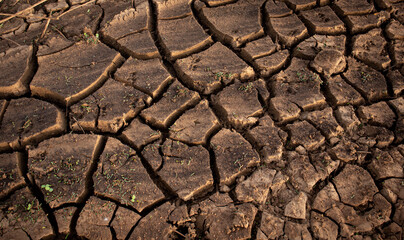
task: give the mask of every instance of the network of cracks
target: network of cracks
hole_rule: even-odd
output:
[[[281,0],[201,0],[139,1],[81,0],[35,1],[2,0],[0,7],[0,237],[6,239],[398,239],[403,239],[404,210],[404,2],[400,0]]]

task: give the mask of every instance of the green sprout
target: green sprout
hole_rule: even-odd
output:
[[[46,191],[50,192],[53,192],[54,189],[52,188],[50,184],[45,184],[40,186],[42,187],[40,188],[44,188]]]
[[[131,200],[130,200],[133,204],[135,202],[136,196],[134,193],[131,197]]]

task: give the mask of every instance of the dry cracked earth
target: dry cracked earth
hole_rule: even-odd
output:
[[[104,0],[0,0],[0,239],[365,239],[403,239],[404,211],[404,2],[400,0],[285,0],[281,1],[265,0],[171,0],[167,2]]]

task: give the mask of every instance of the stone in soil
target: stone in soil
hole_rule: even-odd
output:
[[[239,201],[244,202],[252,202],[258,204],[263,204],[266,200],[268,194],[274,177],[276,173],[276,170],[264,168],[265,169],[260,169],[255,172],[246,180],[242,182],[236,187],[235,192]]]
[[[338,124],[333,115],[333,113],[332,108],[328,107],[323,110],[319,111],[315,111],[311,112],[304,116],[301,117],[313,124],[316,128],[320,130],[322,134],[324,134],[327,139],[329,140],[330,138],[340,136],[343,132],[343,128]]]
[[[333,180],[342,202],[351,206],[357,207],[366,204],[373,199],[374,194],[379,191],[378,190],[371,176],[367,171],[360,167],[355,165],[347,164],[346,166]]]
[[[362,96],[350,85],[343,80],[340,75],[339,75],[332,77],[327,80],[326,89],[328,90],[326,90],[331,101],[333,105],[344,105],[348,104],[357,105],[363,104],[365,102]]]
[[[387,46],[387,42],[383,36],[381,29],[374,29],[365,34],[356,35],[353,39],[354,42],[353,47],[353,52],[352,50],[353,55],[359,59],[363,62],[381,71],[389,67],[391,61],[388,54],[386,50]]]
[[[292,147],[295,147],[299,145],[303,145],[308,151],[312,151],[315,150],[321,146],[325,141],[324,135],[323,137],[320,132],[309,123],[306,121],[300,121],[292,124],[287,125],[287,128],[290,132],[290,141],[289,145]]]
[[[302,16],[306,21],[311,29],[315,34],[334,35],[340,34],[346,31],[344,24],[329,6],[317,8],[310,10],[302,12]]]
[[[374,28],[379,27],[389,19],[390,19],[390,15],[389,12],[383,11],[378,12],[364,15],[350,15],[346,17],[346,20],[348,28],[353,34],[362,33]]]
[[[296,15],[290,15],[285,17],[279,18],[270,18],[268,22],[267,21],[267,26],[269,30],[271,35],[277,36],[281,43],[288,47],[294,44],[308,36],[308,30]]]
[[[365,96],[368,101],[373,102],[380,99],[388,96],[387,86],[386,81],[383,75],[379,72],[357,61],[352,58],[348,58],[348,69],[343,75],[350,85],[353,85],[357,91],[358,91],[364,96]]]
[[[209,129],[213,127],[217,120],[210,108],[208,102],[205,100],[203,100],[194,108],[184,113],[170,128],[171,136],[176,139],[187,142],[195,143],[199,142],[199,143],[203,142],[206,135]]]
[[[314,35],[309,38],[298,44],[294,51],[293,55],[301,58],[313,60],[316,56],[321,50],[328,50],[333,49],[339,51],[343,54],[345,53],[345,44],[346,38],[344,35],[336,36],[318,35]]]

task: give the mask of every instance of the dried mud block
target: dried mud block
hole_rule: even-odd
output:
[[[273,121],[269,116],[265,116],[259,120],[258,126],[250,130],[249,133],[253,139],[253,140],[257,146],[262,147],[262,151],[264,155],[264,162],[267,163],[280,159],[282,155],[283,151],[283,144],[282,140],[280,136],[282,130],[275,126]]]
[[[202,212],[200,217],[204,218],[204,222],[203,227],[205,231],[206,235],[209,239],[247,239],[251,237],[251,231],[253,223],[257,209],[251,204],[248,203],[235,206],[231,205],[223,207],[213,207],[209,208],[206,212]]]
[[[124,239],[136,221],[140,218],[139,215],[132,211],[122,207],[119,207],[116,213],[116,216],[114,220],[111,225],[114,229],[116,232],[116,237],[119,239]],[[132,221],[128,221],[129,218]]]
[[[24,46],[20,46],[13,48],[7,49],[4,53],[0,53],[0,64],[2,67],[2,71],[0,71],[0,86],[8,86],[12,85],[17,82],[20,77],[22,76],[27,65],[27,61],[32,53],[32,46],[22,45]]]
[[[330,138],[340,136],[343,132],[343,128],[338,124],[333,115],[333,113],[332,108],[328,107],[330,108],[325,108],[324,110],[311,112],[306,115],[307,116],[302,116],[303,118],[311,123],[324,134],[327,139],[329,140]]]
[[[330,76],[341,72],[345,69],[346,65],[346,61],[344,56],[340,51],[333,49],[328,49],[324,50],[321,50],[310,64],[318,73],[323,74],[326,76]]]
[[[209,94],[221,88],[223,84],[227,84],[230,82],[240,73],[241,69],[244,69],[248,67],[246,63],[230,50],[220,43],[216,43],[205,51],[198,53],[186,58],[177,60],[176,62],[183,72],[193,79],[196,88],[205,94]]]
[[[174,19],[165,19],[159,22],[158,26],[159,32],[167,48],[171,51],[182,51],[204,41],[205,39],[209,37],[202,28],[192,16],[188,16],[184,18]],[[181,31],[178,31],[178,26],[181,26]]]
[[[292,14],[293,12],[292,10],[288,8],[285,2],[277,1],[267,1],[265,5],[265,11],[269,18],[278,18],[287,16]]]
[[[170,230],[172,229],[172,225],[167,223],[167,219],[170,213],[174,210],[174,206],[168,203],[166,203],[149,213],[146,217],[142,218],[138,224],[134,229],[131,235],[132,238],[143,239],[169,239]]]
[[[237,185],[235,192],[239,201],[244,202],[253,202],[257,204],[263,204],[266,200],[268,194],[274,177],[276,173],[276,170],[270,169],[264,168],[266,169],[259,169],[256,171],[246,180]]]
[[[404,40],[404,26],[399,22],[393,19],[388,25],[386,31],[387,37],[390,39],[400,40]]]
[[[363,15],[350,15],[346,17],[346,20],[348,28],[353,34],[361,33],[369,30],[375,28],[379,27],[388,20],[390,19],[390,13],[385,11],[381,11],[379,12]]]
[[[382,237],[385,239],[402,239],[403,237],[403,228],[396,223],[394,222],[393,222],[387,226],[383,228],[383,233]]]
[[[338,225],[333,222],[333,221],[321,214],[315,212],[311,212],[311,217],[310,222],[311,228],[313,235],[314,238],[319,239],[337,239],[338,235]]]
[[[400,117],[397,119],[396,126],[394,132],[396,136],[396,138],[395,142],[399,142],[398,143],[403,141],[404,139],[404,117]]]
[[[364,96],[365,96],[368,101],[373,102],[380,99],[388,96],[387,86],[386,81],[383,75],[379,72],[365,65],[360,63],[352,58],[348,58],[348,69],[343,75],[350,85],[353,85],[357,91],[358,91]]]
[[[296,15],[291,15],[281,18],[270,18],[267,23],[267,27],[272,35],[277,36],[281,43],[288,47],[292,46],[303,39],[308,36],[308,31],[304,24],[300,20]]]
[[[322,81],[318,75],[308,69],[309,62],[305,60],[300,60],[292,59],[292,62],[288,69],[277,74],[273,78],[272,88],[275,96],[282,96],[287,97],[289,101],[294,103],[301,107],[304,110],[309,110],[320,106],[325,105],[325,98],[320,90],[320,86],[322,83]]]
[[[217,121],[217,120],[211,109],[209,107],[207,100],[203,100],[194,108],[184,113],[170,128],[170,134],[172,138],[187,142],[194,143],[199,143],[203,142],[209,129],[211,129]]]
[[[13,18],[5,22],[4,23],[0,29],[0,35],[2,35],[2,37],[6,37],[13,36],[15,31],[22,30],[20,29],[24,29],[28,26],[25,24],[24,23],[24,19],[20,18]]]
[[[211,142],[213,146],[216,156],[216,161],[219,171],[221,179],[225,181],[225,180],[231,178],[235,174],[244,169],[250,164],[254,164],[259,162],[259,158],[258,154],[254,151],[249,143],[239,134],[226,129],[224,129],[214,136]]]
[[[290,145],[291,147],[295,147],[299,145],[303,145],[308,151],[312,151],[315,150],[324,144],[325,140],[324,136],[322,136],[320,132],[309,123],[306,121],[300,121],[292,124],[287,125],[287,128],[290,132]]]
[[[148,121],[152,122],[156,122],[160,124],[165,125],[172,115],[177,112],[179,108],[185,104],[193,99],[199,98],[199,95],[195,92],[189,90],[176,81],[173,83],[163,95],[163,97],[155,104],[141,112],[141,115]]]
[[[394,113],[389,107],[386,102],[380,102],[367,106],[360,106],[358,109],[358,115],[362,122],[366,122],[372,124],[389,128],[393,126],[396,117]]]
[[[218,94],[217,98],[218,102],[224,109],[226,111],[228,120],[236,126],[240,127],[254,124],[257,120],[257,114],[262,112],[262,107],[258,99],[258,92],[254,85],[256,85],[253,82],[241,83],[237,81],[236,83],[229,86],[225,88]]]
[[[138,119],[134,119],[130,124],[122,133],[126,136],[132,141],[139,147],[140,145],[145,144],[147,140],[151,138],[155,133],[156,135],[156,131],[152,130],[148,125],[141,123]]]
[[[83,7],[75,10],[64,15],[58,20],[52,22],[56,26],[60,27],[61,32],[67,37],[71,39],[72,38],[75,40],[79,39],[83,39],[89,42],[89,39],[83,34],[87,29],[89,33],[95,34],[97,27],[98,23],[103,15],[103,11],[101,7],[97,5],[88,5],[90,6]],[[67,4],[63,7],[69,7]]]
[[[133,7],[125,10],[114,16],[110,23],[106,25],[104,29],[102,29],[103,33],[117,40],[121,39],[125,36],[128,36],[128,30],[129,32],[129,36],[141,32],[146,31],[147,23],[147,11],[136,11]]]
[[[328,50],[333,49],[338,51],[344,54],[345,52],[345,44],[346,38],[344,35],[336,36],[318,35],[314,35],[309,38],[298,44],[293,54],[293,55],[301,58],[313,60],[321,50]]]
[[[118,40],[118,43],[131,51],[136,55],[141,54],[151,57],[151,56],[156,55],[157,57],[157,49],[150,35],[147,31],[140,31],[139,33],[135,33],[124,37]]]
[[[333,180],[342,202],[351,206],[357,207],[363,205],[372,200],[374,195],[378,190],[371,176],[367,171],[360,167],[354,165],[348,164]]]
[[[377,193],[372,199],[374,206],[368,210],[362,211],[357,211],[354,207],[338,203],[326,212],[326,215],[340,225],[341,230],[340,233],[341,236],[351,238],[354,234],[361,233],[371,231],[376,227],[388,221],[391,213],[391,206],[389,203],[381,194]]]
[[[260,9],[262,2],[258,1],[252,2],[239,1],[229,6],[223,6],[212,8],[204,8],[203,12],[210,22],[220,31],[232,37],[235,42],[241,43],[250,36],[256,35],[262,28],[260,25],[259,15]]]
[[[282,173],[283,172],[278,171],[275,176],[272,182],[271,189],[272,196],[277,196],[277,193],[278,195],[280,189],[284,186],[285,186],[285,184],[289,179],[290,178]]]
[[[200,187],[206,184],[209,180],[213,180],[211,174],[209,174],[211,171],[209,165],[209,154],[207,150],[200,146],[188,147],[187,145],[169,140],[165,142],[163,146],[164,164],[162,168],[159,172],[160,176],[174,189],[176,190],[181,199],[188,198],[187,196],[191,194]],[[181,181],[178,179],[188,179],[185,181]]]
[[[376,147],[381,148],[387,147],[388,146],[393,142],[394,138],[394,133],[391,131],[385,128],[376,126],[363,126],[359,128],[358,134],[359,136],[366,137],[369,139],[374,139],[376,142]]]
[[[300,192],[299,195],[298,195],[291,200],[286,206],[284,211],[284,215],[295,219],[306,219],[306,205],[308,197],[307,197],[306,193],[302,192]]]
[[[329,98],[330,97],[332,104],[337,105],[344,105],[348,104],[357,105],[363,104],[365,101],[361,95],[350,85],[343,80],[340,75],[337,75],[337,76],[329,78],[327,81],[326,87]]]
[[[354,43],[353,46],[353,55],[359,59],[363,62],[379,70],[383,70],[389,67],[391,61],[389,57],[387,50],[386,52],[387,43],[383,36],[381,29],[374,29],[365,34],[358,35],[353,38]]]
[[[0,141],[6,141],[10,142],[17,139],[21,139],[21,140],[34,135],[52,126],[57,126],[58,122],[58,118],[59,112],[55,106],[46,102],[30,98],[20,98],[11,100],[2,119]],[[63,129],[61,125],[59,129]]]
[[[125,85],[132,86],[144,92],[153,97],[155,97],[161,92],[155,92],[170,75],[163,67],[158,59],[154,59],[142,61],[134,59],[131,57],[118,69],[114,75],[115,79],[125,84]]]
[[[285,224],[285,226],[284,230],[285,234],[288,239],[293,239],[310,240],[313,238],[308,230],[308,228],[307,224],[301,224],[289,221],[288,220]]]
[[[69,48],[54,54],[43,56],[38,58],[39,66],[38,70],[31,84],[38,87],[43,87],[60,94],[66,97],[78,92],[87,87],[100,76],[111,63],[116,54],[117,53],[102,43],[94,44],[88,44],[80,42]],[[57,71],[57,76],[54,75]]]
[[[391,177],[400,178],[404,177],[404,173],[402,165],[402,163],[395,161],[388,152],[382,151],[378,149],[376,149],[373,153],[373,157],[371,162],[368,166],[369,169],[371,173],[375,176],[376,180],[387,178]]]
[[[328,183],[317,195],[314,199],[313,203],[312,208],[321,212],[324,213],[333,206],[335,202],[339,202],[340,201],[339,196],[332,183]]]
[[[358,145],[349,141],[341,141],[335,146],[331,149],[330,150],[330,154],[335,158],[340,160],[344,162],[348,162],[355,161],[358,159],[357,152]]]
[[[401,199],[395,204],[395,208],[396,210],[392,220],[401,226],[404,226],[404,200],[401,200]]]
[[[296,11],[299,11],[309,9],[315,7],[317,4],[317,2],[320,2],[321,5],[328,4],[329,2],[329,0],[323,0],[319,1],[313,0],[287,0],[285,1],[289,7]]]
[[[290,55],[289,56],[289,51],[285,50],[277,52],[276,52],[270,55],[259,58],[254,61],[258,64],[258,65],[261,71],[261,75],[264,77],[268,77],[277,72],[285,65]]]
[[[398,116],[399,117],[403,117],[404,115],[404,99],[403,97],[399,97],[399,98],[392,100],[389,101],[389,103],[394,109]]]
[[[316,183],[320,180],[320,176],[316,170],[310,162],[307,155],[301,155],[294,152],[290,152],[287,157],[288,159],[288,164],[287,168],[286,173],[289,177],[289,181],[292,183],[293,187],[300,191],[310,192]]]
[[[397,2],[393,4],[392,7],[393,16],[402,24],[404,24],[404,3],[402,2]]]
[[[397,70],[393,70],[395,71],[390,71],[387,73],[387,77],[389,80],[392,86],[394,95],[397,96],[401,93],[404,92],[404,76]]]
[[[38,46],[38,50],[37,57],[41,56],[48,55],[61,51],[73,45],[74,43],[75,42],[58,35],[51,35],[45,39],[43,45]]]
[[[55,13],[55,12],[64,10],[68,8],[70,6],[66,3],[67,2],[63,0],[59,0],[56,2],[50,3],[45,5],[45,8],[47,12],[50,12]]]
[[[373,4],[369,4],[367,0],[358,0],[353,2],[349,0],[340,0],[335,3],[335,6],[337,10],[340,14],[347,15],[360,15],[367,14],[373,12],[374,8]]]
[[[307,22],[309,27],[315,34],[334,35],[340,34],[346,31],[344,24],[329,6],[317,8],[302,12],[302,16]]]
[[[295,120],[299,117],[301,111],[299,107],[294,103],[289,101],[289,99],[285,97],[280,96],[278,97],[271,98],[271,99],[269,104],[270,112],[274,117],[275,120],[281,122],[281,123],[288,122]]]
[[[277,45],[272,41],[270,37],[266,36],[266,37],[247,43],[244,49],[250,54],[253,59],[255,59],[272,54],[273,53],[277,50]]]
[[[393,58],[397,65],[402,64],[404,63],[404,41],[402,40],[395,40],[394,39],[392,48],[393,54]]]
[[[258,230],[261,230],[263,235],[262,239],[275,239],[283,235],[284,233],[283,229],[284,227],[285,221],[282,219],[272,214],[265,211],[262,213],[262,217],[261,224]],[[257,239],[260,239],[259,235],[258,237],[257,235]]]
[[[388,179],[382,182],[383,189],[382,187],[381,193],[387,200],[393,203],[395,203],[399,200],[397,199],[404,199],[404,187],[403,189],[404,184],[402,179]]]
[[[321,180],[325,180],[328,176],[338,168],[340,161],[338,160],[335,161],[331,159],[330,155],[326,152],[319,152],[321,153],[311,154],[311,160],[312,164],[315,168]]]
[[[344,127],[346,131],[350,132],[356,129],[361,123],[357,117],[355,113],[355,108],[354,110],[353,106],[341,106],[339,107],[338,107],[335,113],[335,115],[340,124]]]

